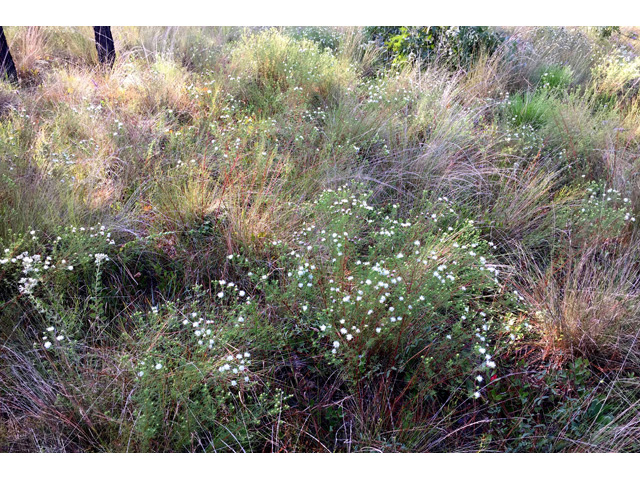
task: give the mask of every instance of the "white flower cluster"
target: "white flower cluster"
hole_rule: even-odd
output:
[[[95,262],[95,264],[99,266],[100,265],[105,261],[106,261],[110,260],[108,256],[106,254],[98,253],[96,254],[94,254]]]
[[[250,361],[251,354],[248,352],[244,352],[244,354],[229,355],[224,358],[225,363],[217,369],[219,372],[227,375],[230,380],[231,386],[237,386],[239,378],[246,383],[250,382],[249,372],[248,368],[251,362]]]
[[[225,289],[229,290],[233,294],[237,294],[247,305],[251,304],[251,296],[247,295],[246,291],[237,286],[234,282],[228,282],[222,279],[217,282],[223,289],[216,294],[217,298],[222,299],[225,297]],[[250,277],[253,274],[249,274]]]
[[[53,342],[60,342],[64,340],[65,336],[58,332],[54,326],[50,326],[44,331],[41,339],[44,343],[43,345],[45,349],[49,349],[53,346]]]
[[[189,326],[193,329],[193,333],[197,340],[198,345],[204,345],[206,339],[208,338],[208,348],[211,349],[214,344],[213,331],[209,326],[213,324],[213,320],[207,320],[196,312],[191,312],[191,319],[187,318],[182,321],[183,326]]]

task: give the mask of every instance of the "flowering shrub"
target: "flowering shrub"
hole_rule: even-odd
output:
[[[291,36],[297,39],[305,39],[310,40],[318,44],[323,49],[337,50],[344,36],[344,32],[338,30],[330,27],[320,27],[322,26],[312,27],[291,27],[289,31]]]
[[[583,187],[572,192],[562,191],[557,194],[553,208],[544,216],[544,220],[537,231],[532,233],[528,240],[535,244],[534,237],[540,242],[550,244],[559,249],[558,253],[564,249],[569,248],[573,250],[610,239],[618,239],[623,235],[627,227],[632,226],[635,221],[632,205],[630,199],[622,196],[620,192],[602,183],[590,182]]]
[[[108,254],[102,252],[111,252],[115,243],[105,226],[99,224],[94,227],[60,227],[54,237],[49,238],[41,232],[32,229],[27,235],[16,234],[8,245],[3,247],[3,256],[0,260],[0,280],[4,285],[4,300],[22,302],[34,308],[45,320],[47,330],[41,340],[46,349],[52,346],[50,335],[53,331],[57,333],[56,341],[65,335],[74,337],[85,331],[89,326],[86,321],[90,318],[97,322],[104,313],[104,307],[102,295],[102,273],[104,266],[110,259]],[[90,297],[86,305],[77,305],[72,296],[79,291],[85,291]]]
[[[298,247],[285,253],[289,259],[279,280],[264,285],[267,301],[273,303],[287,299],[290,315],[294,315],[296,326],[307,334],[330,364],[334,364],[351,384],[355,385],[392,374],[404,377],[422,397],[433,397],[439,390],[451,394],[461,389],[469,395],[477,395],[483,382],[497,368],[496,357],[516,335],[514,322],[504,323],[504,313],[517,305],[516,295],[503,293],[500,274],[502,269],[491,256],[491,245],[479,239],[479,233],[473,223],[460,217],[449,200],[441,198],[437,203],[403,217],[399,204],[376,208],[368,203],[369,193],[353,193],[347,188],[326,191],[310,206],[316,213],[295,236]]]
[[[236,254],[228,255],[229,274],[211,292],[213,303],[198,286],[190,298],[179,305],[164,302],[147,314],[137,313],[139,356],[132,360],[131,372],[138,384],[135,400],[142,413],[137,427],[150,446],[185,445],[195,438],[217,449],[231,438],[224,432],[233,431],[237,448],[249,448],[261,422],[273,420],[269,413],[287,410],[286,397],[263,380],[274,367],[256,371],[253,362],[271,358],[276,351],[292,349],[305,357],[318,359],[317,374],[331,376],[338,372],[348,391],[360,396],[382,384],[406,385],[392,394],[392,401],[407,405],[402,415],[412,415],[410,406],[416,402],[424,408],[436,408],[436,400],[445,396],[463,401],[481,398],[485,384],[500,370],[500,358],[514,341],[522,337],[528,326],[511,313],[520,310],[518,292],[505,293],[503,268],[492,256],[493,245],[482,240],[474,223],[459,216],[450,200],[442,197],[435,203],[423,202],[423,207],[403,215],[401,204],[374,207],[366,190],[343,187],[326,191],[302,207],[308,221],[292,236],[294,248],[277,239],[271,242],[274,263]],[[239,432],[238,415],[247,423]],[[274,313],[265,318],[265,308]]]
[[[250,351],[233,327],[242,324],[243,318],[234,314],[234,308],[225,303],[225,293],[229,296],[234,286],[224,289],[225,281],[214,305],[208,304],[200,286],[193,289],[190,300],[178,305],[167,301],[146,314],[139,312],[135,315],[138,331],[135,335],[139,354],[131,359],[131,373],[137,384],[133,398],[139,417],[136,428],[146,449],[156,450],[249,451],[265,423],[274,421],[274,416],[283,409],[286,398],[279,389],[269,389],[254,370]],[[236,289],[237,299],[246,298],[246,293]]]
[[[576,244],[582,244],[586,242],[591,242],[596,238],[618,237],[626,226],[633,224],[636,220],[633,214],[633,209],[630,199],[624,196],[617,190],[597,182],[590,182],[586,189],[586,194],[581,203],[572,213],[568,221]]]

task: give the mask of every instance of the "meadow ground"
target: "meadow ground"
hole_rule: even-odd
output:
[[[92,28],[5,27],[21,83],[0,82],[0,451],[215,452],[588,452],[640,450],[640,251],[638,221],[640,192],[640,48],[634,28],[536,28],[436,29],[437,45],[420,29],[346,28],[113,27],[118,60],[110,70],[97,66]]]

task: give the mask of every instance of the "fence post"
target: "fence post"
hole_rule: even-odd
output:
[[[116,55],[115,48],[110,26],[94,26],[94,31],[96,47],[98,55],[98,59],[101,64],[107,64],[112,68],[115,61]]]
[[[16,68],[12,57],[10,51],[6,38],[4,34],[3,27],[0,26],[0,78],[6,75],[12,83],[18,83],[18,78]]]

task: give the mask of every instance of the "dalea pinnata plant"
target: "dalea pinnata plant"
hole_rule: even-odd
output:
[[[447,197],[433,203],[423,202],[424,207],[403,216],[400,204],[375,207],[369,203],[370,194],[360,189],[339,188],[325,191],[308,208],[312,213],[302,229],[294,234],[296,248],[283,247],[283,266],[277,278],[263,285],[267,303],[286,305],[281,314],[290,317],[303,338],[310,342],[305,348],[337,368],[347,384],[356,388],[392,377],[405,387],[398,397],[407,395],[429,401],[441,394],[459,395],[464,399],[480,397],[485,382],[500,368],[498,359],[510,343],[522,335],[524,326],[504,316],[507,311],[518,311],[518,294],[506,293],[503,268],[490,256],[493,245],[482,240],[473,222],[460,217]]]
[[[558,207],[546,216],[542,231],[544,236],[543,240],[548,242],[553,239],[560,240],[559,246],[565,245],[574,249],[579,248],[609,239],[619,239],[632,227],[636,220],[633,211],[633,206],[630,199],[617,190],[601,182],[592,181],[570,193],[566,194],[567,198],[563,198],[562,191],[557,197]]]
[[[269,383],[264,381],[261,371],[254,369],[251,347],[245,335],[244,318],[237,313],[252,306],[251,297],[233,283],[221,280],[219,290],[211,300],[200,286],[195,286],[180,305],[170,302],[165,302],[145,313],[139,312],[134,315],[138,330],[134,335],[136,353],[129,359],[130,373],[136,383],[132,397],[138,419],[135,428],[144,451],[250,451],[264,444],[263,430],[269,431],[286,405],[287,396],[277,388],[270,388]]]
[[[32,230],[24,234],[13,234],[3,247],[0,259],[0,283],[2,287],[0,306],[21,305],[35,315],[29,315],[35,329],[47,327],[39,343],[48,350],[65,336],[74,337],[86,334],[91,327],[91,321],[99,321],[104,315],[102,274],[115,250],[113,236],[104,225],[99,224],[92,227],[59,227],[53,234]],[[12,318],[0,315],[3,329],[11,327]],[[86,302],[78,302],[77,295],[86,296]],[[56,341],[52,340],[52,331]]]

